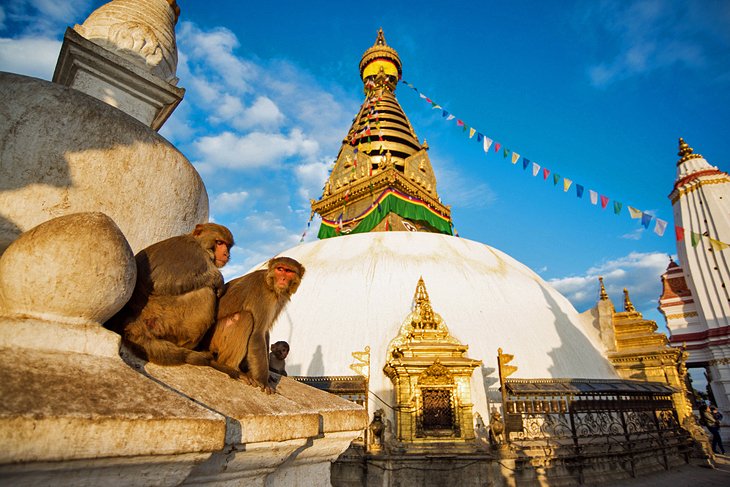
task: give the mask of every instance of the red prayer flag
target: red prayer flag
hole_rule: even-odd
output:
[[[603,209],[605,209],[609,200],[609,198],[603,195],[600,195],[601,205]]]
[[[494,149],[495,147],[495,152],[499,152],[500,148],[501,148],[501,144],[497,142],[496,144],[495,142]]]
[[[550,170],[546,168],[543,168],[543,174],[544,180],[547,180],[549,173],[550,175]]]
[[[675,236],[677,241],[681,241],[684,240],[684,228],[679,226],[676,226],[675,224]]]
[[[464,126],[464,122],[458,119],[457,120],[457,126]]]

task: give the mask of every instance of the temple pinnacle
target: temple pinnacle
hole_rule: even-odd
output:
[[[607,300],[608,296],[605,287],[604,288],[603,277],[599,275],[600,291],[600,300]]]
[[[679,138],[679,149],[678,154],[680,158],[676,165],[678,165],[682,163],[694,158],[702,158],[701,154],[694,154],[692,148],[685,142],[683,138]]]
[[[624,311],[627,312],[635,312],[636,310],[630,299],[628,289],[626,288],[623,289],[624,297]]]

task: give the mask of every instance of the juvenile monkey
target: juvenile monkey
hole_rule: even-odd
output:
[[[278,341],[271,346],[271,351],[269,355],[269,370],[283,376],[287,376],[285,368],[285,360],[290,350],[289,344],[285,341]]]
[[[259,387],[269,394],[274,392],[269,383],[269,355],[268,351],[269,331],[281,311],[298,288],[305,271],[304,267],[294,259],[286,257],[279,257],[269,260],[267,269],[258,270],[229,282],[219,303],[216,323],[212,330],[209,349],[213,354],[216,362],[214,366],[220,370],[227,370],[232,377],[239,376],[251,385]]]
[[[219,270],[228,262],[234,241],[231,233],[226,227],[213,223],[197,224],[192,233],[167,239],[145,248],[136,255],[137,275],[136,285],[130,300],[105,326],[121,333],[125,341],[136,354],[154,363],[165,365],[174,365],[187,363],[197,365],[212,365],[211,354],[193,350],[215,320],[216,303],[223,290],[223,278]]]

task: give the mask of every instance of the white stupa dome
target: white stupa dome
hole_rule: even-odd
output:
[[[320,376],[354,375],[349,365],[354,362],[352,353],[370,347],[370,390],[392,405],[392,384],[383,372],[388,345],[410,312],[418,278],[423,277],[433,310],[442,317],[451,334],[469,347],[466,356],[484,362],[481,371],[477,368],[472,377],[472,397],[477,411],[487,418],[488,405],[486,389],[498,387],[497,348],[512,355],[518,369],[513,378],[570,378],[617,379],[617,375],[605,356],[598,334],[590,322],[576,311],[569,301],[530,269],[504,253],[481,243],[441,234],[416,232],[375,232],[327,239],[297,246],[279,254],[298,259],[307,269],[301,286],[274,326],[270,343],[285,339],[291,347],[286,367],[289,375]]]

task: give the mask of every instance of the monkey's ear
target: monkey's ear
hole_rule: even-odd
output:
[[[268,260],[267,265],[267,270],[271,270],[273,268],[273,264],[276,259],[277,258],[272,258]]]
[[[305,271],[305,267],[300,263],[299,262],[300,274],[300,279],[304,277]]]
[[[197,224],[194,229],[192,233],[193,236],[196,237],[200,235],[204,230],[205,227],[204,224]]]

